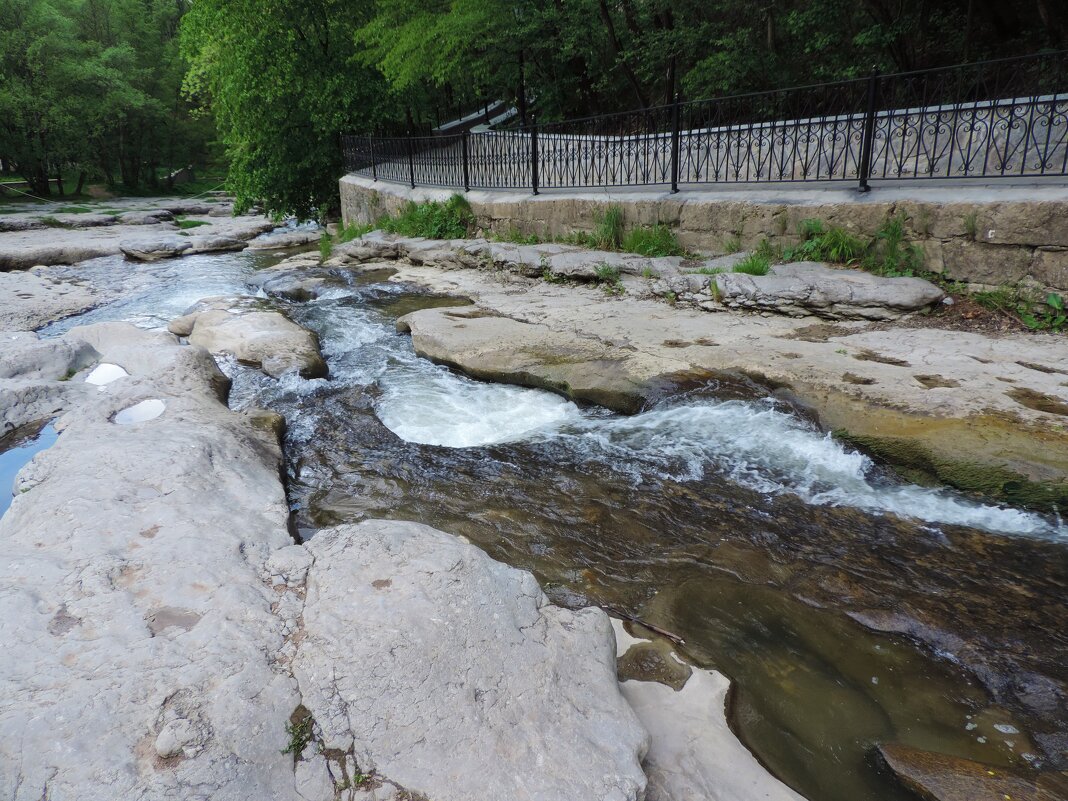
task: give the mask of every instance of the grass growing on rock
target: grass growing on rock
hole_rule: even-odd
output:
[[[354,240],[373,230],[374,225],[368,224],[363,224],[353,223],[348,226],[343,227],[338,231],[337,240],[340,243],[346,243]]]
[[[598,265],[594,269],[597,283],[609,294],[622,295],[625,291],[621,279],[619,268],[609,264],[603,263]]]
[[[652,226],[632,228],[624,235],[621,248],[624,252],[635,253],[649,257],[683,256],[687,255],[685,250],[679,245],[676,235],[668,226],[657,224]]]
[[[767,275],[770,269],[770,261],[767,257],[755,252],[754,251],[733,266],[733,272],[756,276],[762,276]]]
[[[178,226],[181,230],[185,230],[208,225],[212,223],[203,220],[183,219],[178,219]]]
[[[461,195],[454,195],[444,202],[431,201],[420,203],[408,202],[396,217],[385,217],[378,221],[378,227],[389,232],[412,237],[423,237],[431,239],[457,239],[467,237],[474,227],[475,218],[469,203]]]

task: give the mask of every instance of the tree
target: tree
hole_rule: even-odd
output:
[[[185,81],[186,93],[202,107],[213,111],[230,160],[229,185],[236,195],[239,209],[261,201],[267,210],[278,215],[291,214],[303,219],[322,216],[337,203],[337,179],[342,173],[339,133],[369,129],[387,116],[396,115],[396,104],[379,72],[356,63],[355,30],[362,21],[361,6],[342,0],[198,0],[181,23],[182,50],[192,65]]]

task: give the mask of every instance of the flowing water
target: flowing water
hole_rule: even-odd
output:
[[[1068,547],[1060,521],[1031,512],[985,505],[951,493],[902,484],[774,400],[713,383],[630,417],[572,403],[549,393],[471,380],[416,356],[407,337],[394,333],[394,318],[415,308],[459,301],[429,297],[375,274],[355,279],[339,274],[336,288],[310,303],[286,305],[288,315],[319,333],[331,378],[307,381],[289,374],[276,381],[224,359],[222,365],[235,381],[230,405],[262,404],[285,414],[288,490],[299,534],[309,538],[320,527],[375,517],[417,520],[469,538],[496,558],[533,571],[554,600],[565,605],[596,603],[625,610],[686,638],[680,653],[693,664],[719,669],[735,681],[728,710],[735,732],[774,773],[814,801],[869,801],[907,798],[871,757],[875,743],[897,742],[1024,770],[1052,765],[1068,736],[1062,714],[1068,644],[1061,630],[1068,586]],[[45,330],[53,334],[81,322],[119,318],[157,326],[203,296],[246,292],[248,276],[272,257],[226,253],[137,266],[103,258],[76,272],[117,292],[116,302]]]

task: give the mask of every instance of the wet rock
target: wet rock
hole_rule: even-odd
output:
[[[794,316],[814,315],[830,319],[855,319],[888,320],[927,308],[941,300],[945,294],[937,287],[924,279],[906,277],[886,278],[857,270],[839,270],[814,262],[773,265],[766,276],[756,276],[739,273],[723,273],[715,276],[718,298],[729,308],[769,311]]]
[[[179,256],[192,248],[193,244],[191,238],[178,236],[179,235],[161,235],[134,240],[124,240],[119,243],[119,248],[126,258],[137,261],[152,261]]]
[[[0,233],[25,231],[44,228],[47,226],[37,218],[21,216],[0,216]]]
[[[362,770],[373,769],[405,787],[439,801],[495,801],[517,798],[545,801],[564,799],[642,799],[646,780],[639,763],[646,747],[646,735],[616,686],[612,632],[607,615],[592,608],[572,612],[549,604],[532,576],[495,561],[465,541],[413,522],[372,521],[319,532],[306,546],[316,561],[310,572],[303,615],[304,636],[293,664],[305,703],[322,730],[326,749],[352,750]],[[353,670],[338,669],[341,664],[360,666]]]
[[[269,375],[276,377],[290,370],[297,370],[303,378],[325,377],[327,370],[315,334],[292,322],[279,312],[250,310],[232,306],[193,312],[173,320],[168,328],[174,334],[188,338],[190,343],[202,346],[214,353],[228,353],[240,361],[260,368]]]
[[[618,411],[635,412],[689,374],[689,364],[669,358],[653,358],[624,346],[611,346],[598,339],[577,337],[573,333],[554,330],[546,326],[524,322],[465,307],[426,309],[406,315],[398,320],[398,330],[410,332],[416,352],[437,362],[456,367],[477,378],[513,383],[551,390],[571,398],[589,401]]]
[[[310,273],[306,271],[278,275],[265,281],[260,285],[263,292],[273,297],[279,297],[296,302],[306,302],[320,296],[324,290],[331,286],[335,286],[338,282],[326,272]]]
[[[1038,801],[1041,797],[1034,781],[1004,768],[898,744],[881,744],[877,749],[881,758],[903,785],[927,801],[1003,801],[1007,798],[1013,801]],[[1055,796],[1048,796],[1042,801],[1054,801]]]
[[[253,427],[219,401],[213,383],[217,368],[204,349],[178,345],[174,338],[124,325],[84,328],[73,341],[95,341],[109,363],[122,363],[132,374],[101,392],[94,388],[57,422],[60,438],[19,473],[15,500],[0,521],[4,557],[0,564],[0,736],[0,794],[14,801],[112,801],[119,798],[159,798],[299,801],[283,723],[299,702],[294,680],[273,661],[285,641],[280,620],[270,611],[277,594],[259,580],[270,552],[293,544],[286,530],[288,510],[279,477],[280,447],[273,435]],[[109,421],[113,412],[147,397],[165,398],[167,411],[149,423],[119,427]]]
[[[680,799],[701,799],[705,801],[805,801],[802,797],[770,774],[729,729],[724,709],[730,681],[718,672],[696,669],[680,691],[656,682],[626,681],[621,684],[622,692],[650,734],[650,747],[643,764],[649,780],[646,801],[676,801]]]
[[[191,247],[186,251],[186,255],[201,253],[232,251],[243,250],[246,246],[246,242],[240,238],[218,234],[212,235],[197,235],[190,237]]]
[[[318,242],[321,235],[320,231],[302,230],[283,233],[264,235],[249,242],[248,247],[252,250],[268,250],[298,247]]]
[[[191,199],[192,200],[166,200],[157,204],[159,208],[170,212],[175,215],[209,215],[215,207],[214,205]]]

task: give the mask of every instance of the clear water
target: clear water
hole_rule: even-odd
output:
[[[1053,518],[901,483],[776,402],[763,398],[726,398],[715,384],[628,418],[537,391],[477,382],[419,358],[393,325],[397,314],[441,302],[378,277],[338,277],[336,288],[315,302],[283,306],[287,313],[320,334],[330,379],[270,378],[223,358],[221,364],[234,380],[231,406],[255,404],[276,409],[287,417],[286,454],[290,499],[302,537],[323,526],[375,517],[418,520],[467,537],[501,560],[533,571],[556,602],[573,605],[592,603],[619,607],[685,637],[684,656],[696,665],[719,669],[735,681],[729,708],[736,733],[774,773],[814,801],[893,801],[906,796],[870,757],[875,742],[901,742],[1008,767],[1057,766],[1055,738],[1068,734],[1063,718],[1044,711],[1068,681],[1068,642],[1061,632],[1068,595],[1068,563],[1063,526]],[[160,325],[205,295],[245,293],[248,279],[269,257],[224,253],[141,266],[98,260],[88,265],[90,281],[112,282],[117,300],[47,332],[94,320],[129,319],[146,326]]]
[[[58,433],[52,424],[48,423],[42,426],[30,426],[10,433],[0,439],[0,518],[12,504],[16,474],[38,453],[50,447],[57,441]]]

